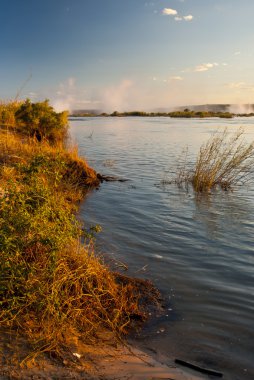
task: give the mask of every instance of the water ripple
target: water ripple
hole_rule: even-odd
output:
[[[168,301],[168,315],[150,323],[140,336],[141,342],[165,355],[182,357],[212,366],[225,372],[227,380],[250,380],[254,378],[253,358],[254,344],[253,322],[254,302],[254,192],[252,185],[247,188],[239,187],[233,192],[212,194],[206,197],[196,197],[194,193],[182,191],[173,185],[163,187],[159,185],[166,173],[174,173],[177,159],[185,146],[189,145],[190,159],[193,160],[200,146],[210,135],[212,131],[228,126],[229,130],[235,131],[240,124],[244,127],[245,136],[248,141],[254,140],[253,118],[243,119],[221,120],[217,119],[197,120],[178,120],[167,118],[88,118],[83,120],[71,121],[71,134],[78,143],[80,151],[99,172],[129,178],[130,182],[102,184],[100,190],[88,196],[80,211],[87,224],[102,224],[103,232],[98,236],[97,244],[104,251],[127,263],[129,267],[129,273],[152,279]],[[105,160],[113,160],[115,165],[106,167]],[[160,324],[166,332],[157,334]],[[86,138],[93,133],[92,138]],[[144,266],[146,271],[140,271]]]

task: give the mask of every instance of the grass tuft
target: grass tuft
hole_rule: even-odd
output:
[[[196,192],[207,192],[214,188],[219,187],[224,190],[228,190],[238,184],[243,184],[250,180],[252,173],[253,175],[254,155],[254,143],[246,144],[243,139],[243,129],[240,129],[232,135],[226,129],[221,133],[217,131],[206,143],[201,146],[195,165],[194,169],[187,167],[186,163],[187,161],[185,152],[184,158],[178,170],[177,177],[175,181],[179,186],[191,184]]]

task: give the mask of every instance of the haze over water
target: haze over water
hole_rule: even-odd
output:
[[[170,364],[172,359],[179,358],[195,362],[202,366],[213,368],[223,372],[226,380],[251,380],[254,376],[253,354],[254,342],[253,323],[254,297],[254,184],[247,187],[240,187],[231,192],[217,191],[206,196],[198,197],[191,191],[180,190],[174,184],[162,186],[160,181],[176,172],[177,158],[188,144],[190,155],[190,160],[194,160],[200,146],[216,129],[223,130],[226,126],[233,132],[240,126],[244,127],[246,142],[254,140],[253,118],[225,120],[218,119],[196,120],[181,120],[166,118],[89,118],[71,121],[71,135],[78,143],[80,152],[98,172],[131,179],[123,183],[115,182],[103,183],[98,191],[93,191],[81,207],[80,214],[85,221],[87,229],[90,225],[100,224],[103,230],[97,237],[97,243],[101,251],[128,265],[128,275],[151,279],[161,291],[167,305],[164,315],[149,323],[136,339],[141,346],[154,351]]]

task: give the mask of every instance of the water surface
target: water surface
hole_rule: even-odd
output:
[[[222,130],[227,126],[231,132],[243,125],[246,141],[254,141],[254,118],[223,120],[219,119],[183,120],[163,118],[85,118],[71,122],[71,135],[77,142],[81,153],[98,172],[130,179],[125,183],[111,182],[102,184],[99,190],[89,194],[80,211],[88,226],[98,224],[102,225],[102,232],[97,236],[98,244],[102,251],[127,264],[129,268],[128,274],[151,279],[161,291],[167,303],[166,313],[147,326],[136,339],[147,348],[154,350],[168,360],[175,357],[195,362],[224,372],[224,378],[232,380],[250,380],[254,378],[254,335],[253,331],[254,291],[254,186],[240,187],[231,192],[216,192],[204,197],[198,197],[191,191],[180,190],[174,185],[161,186],[161,180],[175,172],[178,158],[184,148],[188,145],[191,160],[193,160],[201,144],[217,129]]]

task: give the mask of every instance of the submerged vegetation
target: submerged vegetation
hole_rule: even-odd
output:
[[[85,160],[79,157],[76,148],[67,149],[64,144],[67,128],[63,114],[56,114],[46,102],[33,104],[28,101],[24,103],[1,104],[0,113],[2,127],[0,131],[0,310],[0,327],[16,329],[26,335],[36,352],[61,352],[70,335],[82,338],[89,342],[95,339],[100,330],[106,328],[118,334],[124,333],[130,323],[132,316],[143,316],[139,304],[139,292],[132,281],[119,281],[119,276],[111,272],[96,255],[80,223],[75,216],[78,204],[89,189],[99,184],[96,172],[88,166]]]
[[[226,128],[221,134],[218,130],[205,144],[201,146],[194,168],[188,167],[187,160],[187,152],[185,152],[183,161],[178,170],[177,177],[175,181],[179,186],[191,184],[196,192],[207,192],[219,186],[222,190],[227,190],[238,184],[246,183],[250,178],[253,173],[254,161],[254,142],[248,144],[244,142],[242,138],[244,130],[240,129],[234,134],[230,135]]]

